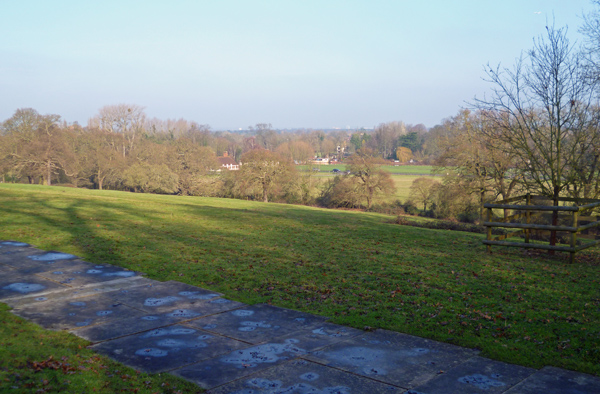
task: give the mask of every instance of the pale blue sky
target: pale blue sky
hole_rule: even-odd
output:
[[[476,95],[480,96],[490,87],[482,80],[485,63],[511,66],[522,51],[531,48],[533,38],[544,33],[547,20],[558,27],[568,25],[571,40],[583,40],[578,32],[582,15],[593,8],[590,0],[395,0],[341,1],[323,0],[265,1],[245,0],[183,1],[108,1],[64,1],[0,0],[0,122],[10,117],[17,108],[32,107],[44,114],[57,113],[69,122],[77,121],[83,125],[104,105],[126,103],[144,106],[149,117],[186,119],[210,125],[213,130],[245,128],[256,123],[271,123],[277,128],[372,127],[382,122],[399,121],[431,127],[452,115]]]

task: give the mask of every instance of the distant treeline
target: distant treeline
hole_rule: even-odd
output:
[[[226,171],[222,171],[218,157],[226,156],[239,163],[247,152],[260,149],[276,153],[282,160],[298,164],[308,162],[316,157],[329,158],[342,161],[362,148],[367,148],[381,159],[409,161],[413,159],[427,164],[435,155],[436,146],[430,138],[434,133],[421,124],[414,126],[398,122],[383,123],[372,130],[337,130],[333,131],[311,130],[277,131],[269,124],[258,124],[243,132],[212,131],[209,126],[182,119],[176,120],[147,119],[143,106],[120,104],[102,107],[84,128],[76,123],[69,124],[56,114],[42,115],[32,108],[17,109],[13,116],[0,124],[0,173],[2,182],[12,182],[72,185],[78,187],[189,195],[232,195],[231,191],[223,192],[222,185],[228,183]]]

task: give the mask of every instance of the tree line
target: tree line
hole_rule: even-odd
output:
[[[84,128],[76,123],[69,124],[58,115],[43,115],[30,108],[17,109],[11,117],[0,124],[0,172],[2,182],[38,183],[48,185],[57,184],[99,189],[127,190],[136,192],[227,197],[312,204],[327,200],[326,206],[371,206],[379,191],[391,192],[393,185],[390,179],[373,181],[383,177],[373,166],[383,164],[385,159],[396,159],[396,150],[406,144],[410,153],[403,161],[416,156],[425,161],[427,129],[422,125],[413,126],[398,122],[384,123],[371,130],[337,131],[308,130],[277,131],[269,123],[258,124],[244,132],[212,131],[209,126],[183,120],[148,119],[142,106],[120,104],[102,107]],[[351,166],[355,175],[342,182],[353,190],[352,195],[334,204],[326,191],[332,188],[315,178],[311,172],[299,172],[294,164],[308,163],[315,157],[334,158]],[[223,171],[217,158],[226,154],[242,164],[240,171]],[[369,170],[365,174],[354,163],[359,161]],[[339,191],[339,185],[333,189]]]

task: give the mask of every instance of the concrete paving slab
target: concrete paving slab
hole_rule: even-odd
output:
[[[540,393],[549,394],[596,394],[600,393],[600,378],[585,374],[575,372],[553,367],[546,367],[532,375],[519,384],[508,390],[505,394],[536,394]]]
[[[227,383],[259,372],[307,354],[307,343],[291,338],[287,338],[277,342],[271,342],[239,349],[217,357],[171,371],[171,373],[182,377],[195,383],[204,388],[213,388]]]
[[[0,263],[9,265],[19,270],[24,273],[31,273],[47,271],[55,267],[66,265],[60,263],[76,260],[81,261],[74,255],[58,252],[47,252],[28,246],[26,247],[6,247],[0,248]]]
[[[528,368],[483,358],[478,356],[470,359],[454,368],[447,371],[430,380],[424,384],[410,390],[405,394],[461,394],[465,393],[474,394],[488,394],[503,393],[510,388],[536,372],[535,369]]]
[[[22,245],[18,245],[20,243],[11,241],[2,241],[0,244],[0,263],[7,263],[12,261],[26,259],[28,255],[41,252],[40,250],[34,248],[27,244],[21,243]]]
[[[93,342],[100,342],[157,328],[185,322],[205,316],[222,312],[227,308],[234,307],[242,307],[247,305],[236,302],[224,303],[212,303],[211,300],[193,300],[187,305],[187,309],[172,309],[167,312],[149,314],[147,313],[142,316],[138,316],[113,322],[108,325],[98,326],[80,329],[73,333]],[[122,301],[115,301],[127,303],[127,298]]]
[[[235,350],[249,345],[232,339],[210,334],[204,331],[178,325],[174,325],[145,332],[105,342],[92,346],[93,349],[135,368],[152,373],[168,371],[177,368],[228,353]]]
[[[130,306],[147,312],[152,314],[169,312],[178,309],[189,310],[194,309],[198,312],[203,308],[206,310],[201,314],[213,313],[225,311],[244,306],[245,304],[221,298],[221,294],[194,286],[175,281],[169,281],[167,282],[157,282],[147,286],[143,286],[128,290],[124,290],[114,294],[116,299]]]
[[[141,273],[114,266],[106,265],[79,265],[76,267],[54,268],[50,271],[37,273],[37,275],[60,283],[72,286],[79,286],[91,283],[106,282],[119,278],[127,278],[140,275]]]
[[[323,324],[326,318],[287,309],[280,308],[268,305],[259,304],[196,320],[188,324],[202,329],[240,340],[255,344],[271,341],[290,335],[302,330],[312,330]]]
[[[66,330],[73,329],[105,323],[110,323],[124,318],[144,315],[143,312],[136,310],[114,300],[106,295],[93,295],[86,297],[79,298],[72,300],[63,300],[46,303],[42,303],[30,304],[25,307],[13,309],[13,313],[34,322],[47,329],[60,330]]]
[[[13,298],[17,298],[34,294],[40,294],[67,287],[66,286],[40,277],[30,276],[24,276],[16,272],[5,272],[0,278],[0,300],[7,300]]]
[[[3,264],[0,263],[0,273],[14,272],[15,269],[9,265]]]
[[[362,394],[366,393],[373,394],[398,394],[404,392],[403,389],[375,381],[304,360],[293,360],[280,365],[260,372],[209,391],[208,394],[258,394],[291,393],[331,394],[335,393],[344,394]]]
[[[335,343],[357,337],[364,334],[365,331],[338,325],[332,323],[324,322],[313,328],[304,329],[295,332],[291,335],[302,342],[310,344],[306,347],[311,351],[325,347],[330,346]]]
[[[447,371],[476,355],[477,351],[412,336],[384,330],[378,330],[333,345],[323,350],[315,351],[306,356],[307,359],[354,373],[387,383],[409,389],[420,385],[435,377],[441,371]]]
[[[3,247],[0,251],[0,263],[5,263],[11,265],[15,265],[34,266],[41,263],[51,263],[62,260],[69,260],[78,259],[78,257],[74,255],[55,251],[44,251],[31,247],[17,247],[9,248]]]
[[[3,300],[1,301],[14,308],[21,307],[34,303],[52,302],[59,300],[73,299],[98,294],[114,292],[125,290],[138,286],[143,286],[157,282],[152,280],[137,276],[129,278],[117,279],[107,282],[95,283],[77,287],[62,286],[58,289],[47,291],[32,295],[28,295],[17,298]]]
[[[183,317],[183,314],[178,311],[159,314],[144,314],[140,316],[132,317],[110,322],[110,324],[104,324],[87,327],[71,331],[72,333],[89,341],[96,343],[119,338],[130,335],[137,334],[147,331],[163,327],[167,327],[189,319],[189,317]]]
[[[73,269],[84,270],[91,269],[96,265],[79,259],[69,260],[43,261],[35,261],[28,259],[21,259],[21,260],[6,264],[9,266],[24,274],[34,274],[69,269]]]

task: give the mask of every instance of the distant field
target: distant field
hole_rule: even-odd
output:
[[[392,177],[396,189],[396,193],[393,197],[393,200],[400,200],[403,204],[408,200],[410,192],[410,188],[414,180],[421,176],[415,175],[398,175],[394,174]]]
[[[396,193],[389,199],[390,201],[399,200],[403,203],[409,198],[410,188],[414,180],[422,176],[433,176],[432,174],[433,166],[406,165],[402,166],[393,166],[382,166],[381,169],[388,171],[391,175],[396,188]],[[338,174],[332,172],[333,169],[337,169],[341,171],[346,171],[347,169],[346,165],[321,165],[309,166],[305,165],[296,167],[301,171],[308,171],[312,169],[317,169],[320,171],[314,171],[314,175],[318,178],[330,178],[335,176]]]
[[[393,224],[394,217],[362,212],[319,209],[309,207],[226,199],[168,196],[41,186],[0,184],[0,238],[28,242],[42,249],[73,253],[88,261],[100,264],[108,263],[144,272],[151,278],[159,280],[176,280],[224,293],[228,298],[249,303],[263,302],[331,317],[334,322],[360,328],[379,327],[479,349],[483,356],[534,367],[549,365],[600,375],[600,305],[598,271],[600,264],[600,253],[595,248],[578,254],[575,264],[568,264],[568,255],[560,254],[550,260],[543,254],[496,248],[490,256],[481,243],[484,235],[418,228]],[[20,370],[11,368],[10,358],[7,354],[0,375],[9,379]],[[12,343],[11,330],[0,330],[0,343]],[[36,338],[30,345],[40,350],[53,345]]]
[[[433,166],[409,165],[400,165],[396,166],[392,165],[386,165],[381,167],[383,169],[393,174],[423,175],[432,175]],[[335,175],[330,172],[334,169],[338,169],[341,171],[346,171],[348,167],[344,164],[339,164],[337,165],[298,165],[297,168],[300,171],[305,171],[314,170],[318,169],[320,173],[329,173]]]

